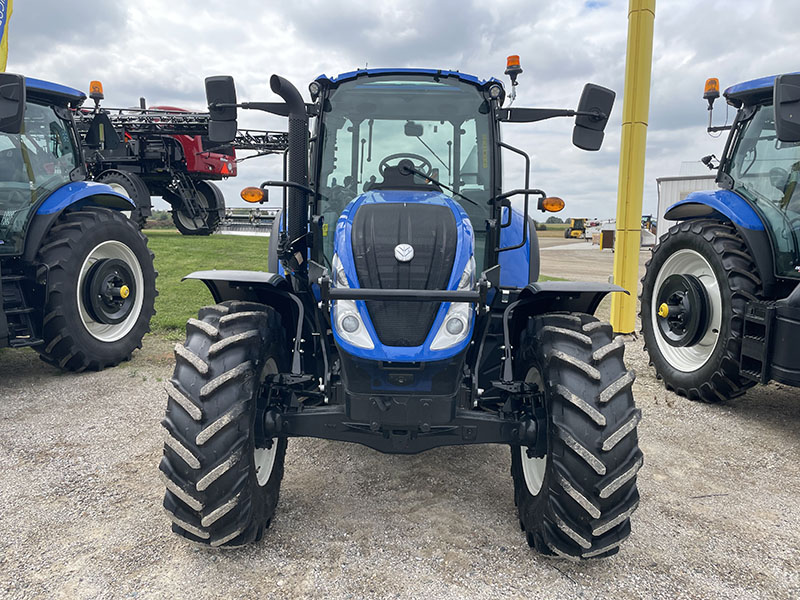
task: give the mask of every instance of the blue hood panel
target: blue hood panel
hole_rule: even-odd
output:
[[[351,288],[360,288],[356,271],[351,242],[353,220],[358,208],[365,204],[388,203],[421,203],[447,207],[451,209],[455,218],[458,235],[456,255],[447,290],[455,290],[474,250],[474,236],[472,226],[464,209],[454,200],[440,192],[397,190],[368,191],[349,203],[342,213],[336,225],[335,240],[335,251],[341,261]],[[463,342],[445,350],[431,351],[430,346],[443,321],[451,303],[442,303],[426,340],[422,345],[414,347],[394,347],[381,344],[371,320],[364,301],[357,301],[358,312],[376,348],[369,350],[356,347],[341,339],[334,328],[334,336],[338,345],[348,353],[361,358],[378,361],[411,362],[426,362],[446,359],[461,353],[471,339],[471,332]],[[409,319],[414,319],[414,302],[407,302]],[[469,327],[474,327],[474,317]]]

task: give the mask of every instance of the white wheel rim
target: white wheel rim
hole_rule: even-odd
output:
[[[142,269],[134,252],[125,244],[116,240],[108,240],[97,245],[87,256],[80,269],[76,293],[76,298],[79,314],[84,327],[92,337],[102,342],[110,343],[120,340],[132,330],[137,321],[142,309],[145,292],[145,287]],[[107,324],[96,321],[91,316],[85,305],[83,292],[87,273],[96,262],[103,259],[118,259],[124,261],[133,274],[135,286],[135,292],[134,305],[126,318],[121,322],[114,324]]]
[[[195,218],[192,218],[189,212],[182,209],[177,210],[178,219],[183,227],[189,230],[196,230],[204,227],[206,224],[201,215]],[[195,197],[195,201],[199,214],[208,214],[209,203],[204,194],[199,191]]]
[[[127,190],[120,184],[115,182],[106,184],[114,191],[128,198],[129,198]],[[132,214],[132,210],[125,210],[119,212],[127,217],[126,218],[130,219]]]
[[[272,443],[270,448],[255,448],[253,458],[257,482],[260,487],[263,487],[269,480],[273,470],[277,454],[278,438],[273,438]],[[264,376],[278,373],[277,365],[274,359],[271,358],[267,360],[262,373]]]
[[[524,479],[528,490],[531,495],[535,496],[539,494],[542,488],[544,478],[547,464],[547,456],[529,458],[527,454],[528,446],[520,446],[520,455]],[[543,381],[540,372],[535,368],[531,368],[526,375],[525,382],[538,384],[540,389],[543,389]]]
[[[689,249],[683,249],[674,253],[664,262],[655,281],[651,303],[650,316],[658,349],[663,357],[673,368],[686,373],[698,370],[708,362],[718,342],[721,324],[722,304],[720,285],[709,262],[697,251]],[[705,290],[709,301],[711,313],[707,329],[700,340],[692,346],[678,347],[670,345],[664,338],[658,326],[658,292],[666,278],[674,274],[693,275],[699,279]]]

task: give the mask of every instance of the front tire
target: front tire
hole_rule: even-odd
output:
[[[537,384],[542,393],[537,404],[528,408],[546,422],[547,451],[543,457],[529,456],[527,447],[512,446],[512,475],[520,522],[530,546],[545,554],[584,559],[614,555],[631,532],[630,517],[639,504],[636,475],[643,463],[636,432],[642,413],[635,407],[631,390],[635,373],[626,369],[623,362],[624,344],[620,338],[614,339],[610,325],[585,314],[553,313],[530,319],[521,336],[515,361],[515,379]]]
[[[713,220],[692,220],[673,226],[655,248],[642,281],[641,309],[642,331],[646,350],[658,377],[664,380],[666,388],[690,399],[714,403],[737,397],[755,383],[740,377],[739,364],[744,313],[747,302],[755,300],[762,295],[762,285],[747,247],[733,225]],[[673,332],[676,326],[668,321],[670,309],[665,310],[666,317],[658,315],[670,286],[669,277],[680,279],[688,276],[701,284],[700,296],[707,299],[708,310],[698,331],[683,345],[674,345],[681,331]]]
[[[129,359],[134,350],[141,347],[143,337],[149,330],[149,323],[154,311],[156,273],[153,264],[153,255],[147,247],[147,240],[132,222],[118,211],[97,207],[87,207],[79,211],[63,213],[48,233],[38,253],[38,278],[46,287],[42,336],[44,343],[36,348],[43,360],[61,368],[73,371],[100,370]]]
[[[164,453],[160,466],[161,476],[166,485],[164,505],[175,533],[195,542],[214,547],[237,547],[260,539],[270,524],[277,505],[287,443],[286,438],[274,438],[267,449],[256,447],[254,421],[266,395],[263,386],[265,375],[288,371],[288,354],[279,314],[271,307],[249,302],[226,302],[201,309],[198,319],[191,319],[187,324],[186,344],[176,346],[176,364],[173,376],[166,386],[169,398],[165,418],[162,423],[166,430]]]

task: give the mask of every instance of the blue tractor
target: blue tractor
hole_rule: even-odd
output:
[[[656,373],[671,390],[696,401],[719,402],[738,396],[757,383],[777,382],[800,387],[800,166],[800,74],[787,74],[748,81],[728,88],[724,93],[727,103],[738,110],[731,127],[709,127],[709,132],[731,129],[718,166],[713,164],[713,155],[702,160],[717,171],[718,190],[692,193],[666,210],[665,218],[679,221],[658,243],[647,266],[641,299],[641,315],[644,340]],[[710,111],[719,94],[718,80],[710,78],[705,89]]]
[[[153,256],[147,247],[147,240],[125,214],[134,208],[131,200],[104,184],[86,181],[86,168],[72,113],[85,99],[83,92],[57,84],[3,72],[0,76],[0,298],[0,347],[33,347],[46,362],[71,371],[98,370],[128,359],[148,330],[156,294]]]
[[[558,116],[576,117],[573,142],[585,150],[599,150],[615,94],[608,89],[587,83],[577,110],[504,107],[505,91],[501,81],[435,69],[371,69],[318,78],[309,85],[310,103],[284,78],[272,75],[271,88],[284,101],[237,103],[232,77],[207,78],[211,138],[224,144],[236,134],[237,107],[260,110],[288,117],[288,178],[242,191],[246,200],[265,200],[268,185],[288,190],[269,245],[268,272],[202,271],[188,276],[205,282],[217,302],[188,322],[186,343],[177,345],[175,373],[167,385],[166,440],[160,470],[167,489],[164,502],[174,532],[197,543],[218,547],[238,546],[260,539],[276,510],[288,437],[306,436],[358,443],[385,453],[415,453],[446,445],[495,443],[510,445],[514,496],[528,543],[543,553],[582,558],[612,556],[630,532],[630,517],[639,502],[635,479],[643,460],[635,433],[641,416],[630,391],[635,375],[623,365],[623,340],[613,338],[611,326],[591,316],[604,296],[623,289],[607,284],[538,281],[539,251],[531,209],[559,210],[564,202],[529,186],[527,168],[524,188],[502,191],[501,149],[529,158],[500,139],[500,123],[538,121]],[[514,84],[521,69],[513,60],[508,70]]]

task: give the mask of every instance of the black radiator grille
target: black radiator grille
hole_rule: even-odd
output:
[[[457,230],[454,216],[448,207],[415,203],[364,204],[356,211],[352,231],[352,243],[356,269],[360,286],[364,288],[405,289],[446,289],[452,272],[457,246]],[[366,305],[380,341],[385,345],[406,347],[421,345],[427,336],[440,306],[439,302],[423,303],[392,301],[369,301]],[[401,243],[410,244],[414,250],[414,258],[408,262],[397,261],[394,248]]]

